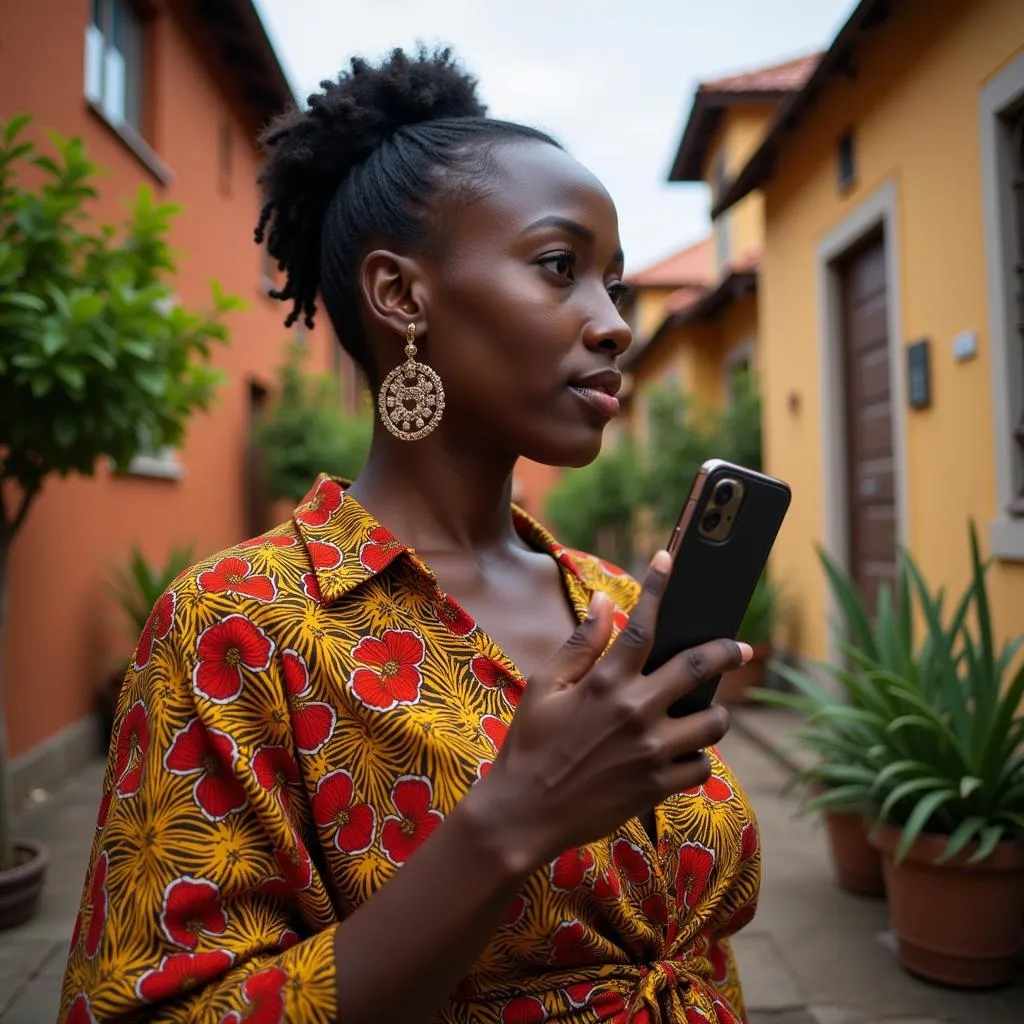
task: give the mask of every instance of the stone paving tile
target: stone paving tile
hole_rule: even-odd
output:
[[[53,1024],[57,1017],[60,993],[60,982],[51,978],[39,977],[27,983],[16,995],[14,999],[0,1015],[3,1024]]]
[[[803,1010],[782,1010],[780,1011],[751,1011],[749,1015],[750,1024],[818,1024],[814,1017]]]

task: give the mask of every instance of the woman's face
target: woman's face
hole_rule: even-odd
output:
[[[422,357],[441,375],[446,395],[445,417],[437,432],[455,446],[478,445],[497,455],[522,456],[545,464],[571,466],[586,464],[599,453],[603,429],[617,410],[618,375],[615,360],[631,344],[631,333],[615,305],[624,269],[615,206],[598,180],[564,152],[548,144],[526,142],[501,146],[493,155],[495,175],[485,195],[445,215],[444,256],[423,262],[426,290]]]

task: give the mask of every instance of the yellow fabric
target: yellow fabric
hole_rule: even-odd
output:
[[[206,561],[179,577],[156,605],[125,677],[97,831],[63,989],[61,1022],[145,1021],[232,1024],[243,1021],[325,1023],[336,1019],[332,930],[390,877],[488,768],[507,730],[524,684],[514,664],[453,600],[442,593],[428,568],[344,492],[342,481],[321,476],[291,522]],[[715,751],[709,784],[671,799],[657,809],[658,851],[636,819],[598,843],[567,852],[529,879],[477,963],[437,1019],[448,1024],[528,1024],[533,1021],[725,1024],[745,1017],[727,937],[753,916],[761,870],[756,823],[739,786]],[[621,626],[639,591],[634,579],[594,557],[566,550],[517,509],[516,526],[523,538],[558,561],[572,606],[582,618],[595,588],[613,597]]]

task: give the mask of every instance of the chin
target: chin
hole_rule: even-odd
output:
[[[520,452],[522,457],[541,464],[563,468],[581,468],[593,462],[600,453],[602,448],[603,434],[602,430],[592,430],[585,433],[573,432],[576,436],[570,437],[564,432],[556,437],[535,438],[536,443],[526,447]]]

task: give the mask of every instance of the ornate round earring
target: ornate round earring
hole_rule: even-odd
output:
[[[425,437],[435,429],[441,420],[445,403],[444,391],[440,377],[430,366],[416,361],[417,348],[415,344],[416,324],[408,324],[405,352],[407,359],[387,375],[379,391],[378,408],[381,420],[392,434],[402,440],[414,441]]]

